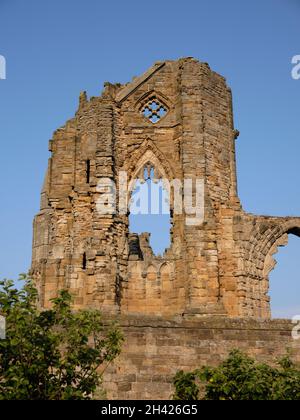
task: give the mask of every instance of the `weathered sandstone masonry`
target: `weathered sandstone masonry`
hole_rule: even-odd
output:
[[[300,236],[300,218],[285,218],[258,216],[245,213],[242,209],[237,194],[235,143],[238,133],[233,124],[231,92],[222,76],[210,70],[208,65],[191,58],[157,63],[143,75],[125,86],[106,84],[103,95],[88,100],[85,93],[81,93],[79,108],[75,117],[55,132],[50,144],[51,156],[42,194],[41,209],[34,222],[32,274],[38,280],[43,305],[47,306],[59,288],[67,288],[75,295],[75,308],[94,307],[113,313],[173,316],[179,314],[220,314],[224,316],[270,318],[268,275],[274,264],[272,256],[280,245],[285,244],[288,232]],[[96,202],[103,192],[97,188],[97,183],[107,177],[118,184],[120,171],[126,171],[129,179],[139,178],[145,167],[150,166],[154,168],[156,175],[168,179],[203,179],[205,186],[205,222],[198,226],[185,224],[186,214],[172,216],[172,244],[162,257],[153,256],[147,235],[128,235],[128,215],[103,215],[96,211]],[[151,119],[143,111],[150,112],[152,102],[162,113],[154,110]]]
[[[285,352],[286,347],[292,348],[295,359],[299,358],[299,343],[291,339],[291,324],[287,321],[270,321],[269,274],[275,263],[273,257],[278,247],[286,244],[289,233],[300,236],[300,218],[259,216],[247,213],[242,209],[237,192],[235,145],[238,133],[233,124],[232,97],[224,78],[211,70],[208,65],[189,57],[176,61],[158,62],[144,74],[125,85],[107,83],[101,96],[88,99],[85,93],[81,93],[76,116],[55,132],[49,144],[51,155],[41,197],[41,208],[34,221],[33,255],[31,274],[38,284],[42,307],[49,307],[50,301],[60,289],[66,288],[74,295],[74,308],[96,308],[119,317],[126,333],[126,344],[119,360],[107,375],[109,396],[115,398],[168,398],[171,393],[171,378],[178,368],[190,369],[205,363],[217,363],[234,347],[239,347],[267,361]],[[162,256],[155,256],[149,244],[149,234],[128,233],[128,213],[103,214],[97,211],[97,203],[108,191],[102,184],[112,180],[120,191],[120,172],[125,171],[129,181],[143,178],[145,171],[154,171],[156,178],[172,180],[201,179],[204,183],[204,221],[200,224],[186,224],[187,213],[177,214],[171,206],[171,245]]]
[[[170,321],[155,318],[129,317],[121,321],[126,338],[122,353],[115,364],[108,369],[105,378],[105,387],[108,391],[107,396],[111,399],[169,399],[174,392],[173,379],[176,372],[180,369],[190,371],[204,365],[216,365],[226,358],[233,348],[238,348],[252,356],[258,361],[273,364],[280,358],[286,355],[287,348],[294,361],[300,363],[300,340],[291,340],[291,334],[292,324],[285,320],[265,320],[221,318],[204,316],[199,319],[194,317],[189,320],[177,319]]]

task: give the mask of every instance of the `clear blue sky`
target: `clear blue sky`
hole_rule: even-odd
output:
[[[233,91],[236,128],[241,132],[237,145],[239,192],[244,208],[248,211],[260,214],[285,215],[300,215],[299,183],[300,82],[291,78],[291,58],[300,52],[300,0],[253,0],[248,2],[239,0],[165,0],[157,2],[130,0],[126,1],[66,0],[0,0],[0,55],[5,55],[7,62],[7,80],[0,80],[0,132],[1,150],[0,159],[1,182],[0,277],[14,277],[29,268],[31,255],[32,219],[39,207],[39,195],[48,157],[47,145],[53,131],[74,114],[80,90],[87,90],[90,96],[99,95],[105,81],[125,83],[143,72],[157,60],[174,59],[184,56],[192,56],[209,63],[212,68],[226,77]],[[271,275],[271,287],[274,315],[289,315],[300,314],[300,239],[291,237],[290,245],[280,251],[278,268]]]

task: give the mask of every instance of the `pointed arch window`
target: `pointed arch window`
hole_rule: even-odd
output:
[[[171,244],[171,236],[172,220],[170,211],[169,192],[165,187],[161,172],[150,160],[146,160],[137,173],[137,178],[131,191],[131,200],[129,222],[129,229],[131,233],[136,233],[141,234],[146,232],[150,234],[150,246],[155,255],[161,255]]]

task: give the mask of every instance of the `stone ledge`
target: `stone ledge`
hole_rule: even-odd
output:
[[[291,331],[295,325],[288,319],[275,319],[269,320],[246,318],[240,318],[208,317],[204,316],[201,318],[185,320],[179,317],[171,319],[163,319],[162,317],[146,316],[137,315],[137,316],[130,315],[126,316],[117,317],[118,322],[122,328],[132,327],[137,328],[152,328],[156,329],[161,328],[196,329],[232,330],[240,330]],[[107,318],[104,316],[104,323],[108,322]]]

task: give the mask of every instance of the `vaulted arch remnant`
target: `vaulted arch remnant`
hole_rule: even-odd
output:
[[[250,236],[248,248],[248,252],[246,255],[245,266],[248,277],[248,287],[250,287],[248,294],[248,298],[252,303],[256,316],[264,318],[271,318],[271,309],[269,293],[270,289],[269,275],[276,265],[276,260],[274,257],[280,247],[285,247],[288,243],[288,235],[294,235],[300,237],[300,218],[261,218],[255,226]]]

